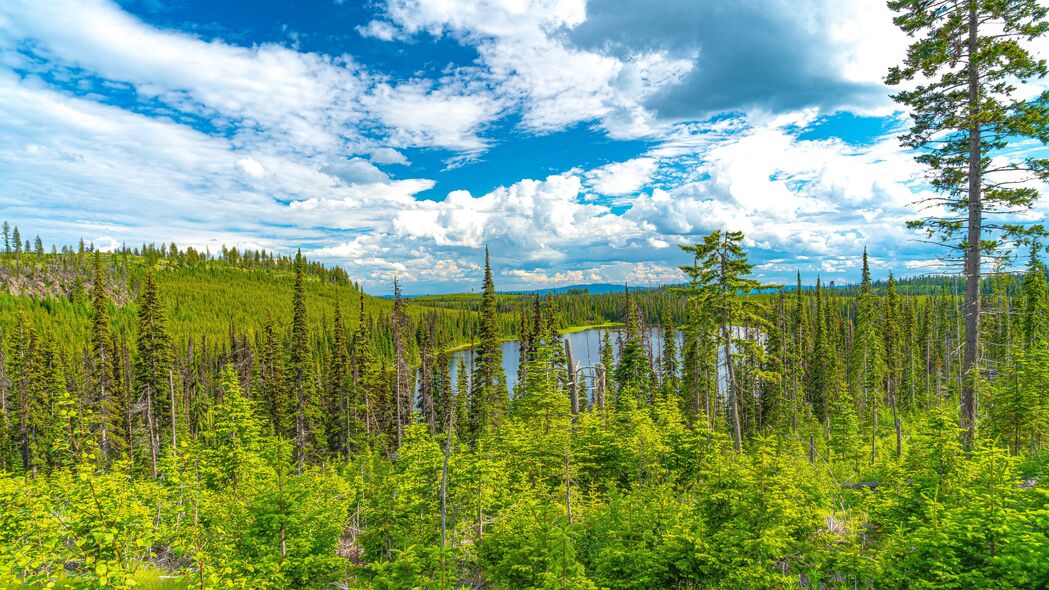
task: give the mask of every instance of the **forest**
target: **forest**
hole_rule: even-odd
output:
[[[872,276],[872,261],[888,253],[866,251],[858,229],[848,235],[858,276],[847,285],[825,283],[815,271],[797,272],[786,285],[764,282],[751,237],[715,222],[673,244],[681,275],[666,286],[599,294],[578,290],[552,295],[498,292],[489,247],[463,254],[484,273],[457,294],[407,298],[394,278],[391,298],[369,296],[345,269],[295,254],[229,247],[211,253],[158,235],[154,243],[103,248],[81,242],[47,247],[20,218],[3,222],[0,281],[0,588],[330,588],[427,589],[1047,588],[1049,579],[1049,294],[1045,262],[1049,237],[1036,208],[1049,168],[1036,144],[1049,144],[1049,93],[1019,94],[1017,85],[1049,74],[1027,43],[1048,33],[1047,8],[1032,0],[892,0],[895,25],[911,39],[905,60],[884,78],[910,122],[899,141],[928,172],[917,192],[924,200],[908,230],[940,255],[937,273]],[[602,328],[597,360],[582,362],[565,334]]]
[[[294,257],[228,250],[215,255],[150,244],[103,254],[87,244],[50,252],[22,243],[17,230],[7,233],[0,271],[10,291],[0,297],[0,495],[0,580],[11,587],[234,587],[505,588],[1038,587],[1049,579],[1049,489],[1043,484],[1049,416],[1049,303],[1045,268],[1033,247],[1023,272],[999,272],[986,281],[985,367],[978,379],[980,424],[971,440],[959,428],[962,324],[960,282],[951,276],[873,282],[864,252],[860,284],[844,288],[783,287],[755,282],[740,233],[714,232],[688,249],[695,263],[683,267],[681,286],[611,295],[500,296],[487,270],[480,295],[453,307],[398,297],[390,301],[366,296],[341,272]],[[571,365],[558,330],[594,321],[622,325],[617,339],[605,338],[597,367]],[[521,341],[517,386],[508,389],[499,346],[506,337]],[[477,359],[450,379],[449,351],[473,342]],[[653,350],[652,327],[673,334]]]

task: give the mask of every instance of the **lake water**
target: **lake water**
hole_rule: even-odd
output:
[[[625,328],[594,328],[568,334],[562,336],[562,340],[571,342],[574,359],[577,365],[584,368],[580,373],[587,386],[588,391],[592,391],[594,383],[594,371],[592,367],[600,362],[600,349],[602,340],[607,330],[611,341],[614,355],[618,357],[618,348],[617,340],[623,332]],[[511,393],[517,382],[520,353],[520,341],[513,340],[502,343],[503,367]],[[646,330],[645,341],[653,358],[661,356],[663,347],[663,329],[654,327]],[[450,366],[451,384],[456,382],[457,369],[459,360],[463,359],[469,371],[476,354],[476,350],[464,350],[454,353],[450,358]],[[675,331],[679,360],[683,342],[683,334],[679,331]]]

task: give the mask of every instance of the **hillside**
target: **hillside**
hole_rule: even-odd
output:
[[[270,317],[281,330],[291,321],[294,274],[290,259],[276,258],[256,261],[254,257],[231,256],[209,257],[191,252],[174,258],[137,250],[99,254],[110,302],[109,314],[116,334],[133,337],[138,299],[147,269],[153,267],[163,303],[167,310],[173,340],[184,343],[190,336],[197,341],[225,346],[232,331],[252,338],[261,332]],[[94,282],[93,253],[72,252],[0,257],[0,325],[12,325],[19,313],[26,312],[37,329],[51,332],[59,341],[86,343],[90,331],[91,307],[87,295]],[[341,271],[310,263],[305,282],[309,326],[315,334],[330,330],[336,304],[340,305],[345,325],[356,327],[360,313],[362,291]],[[428,314],[437,314],[450,341],[457,344],[468,339],[471,312],[452,312],[410,301],[405,307],[410,318],[417,324]],[[393,301],[364,294],[363,308],[367,320],[383,325],[394,305]]]

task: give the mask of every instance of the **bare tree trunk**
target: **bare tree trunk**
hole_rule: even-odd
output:
[[[898,410],[895,395],[893,399],[892,409],[895,432],[896,440],[896,457],[900,458],[902,454],[902,426],[901,421],[898,415]]]
[[[177,455],[176,424],[175,401],[175,392],[173,384],[173,377],[172,370],[169,368],[169,384],[170,406],[172,453]]]
[[[568,383],[572,415],[578,414],[580,410],[579,393],[579,387],[572,347],[570,340],[566,338],[564,342],[568,375]]]
[[[877,430],[878,423],[877,410],[877,403],[872,400],[871,405],[872,424],[871,422],[871,464],[873,465],[876,460],[876,452]]]
[[[601,363],[599,363],[595,366],[596,372],[595,397],[594,402],[602,416],[604,415],[606,392],[606,367]]]
[[[156,479],[158,475],[157,460],[158,462],[157,451],[157,447],[159,442],[155,427],[154,419],[152,395],[152,385],[147,385],[146,390],[146,411],[147,435],[149,439],[149,443],[152,473],[153,478]]]
[[[727,312],[723,311],[722,316],[722,331],[725,344],[727,387],[727,391],[729,396],[733,422],[733,426],[734,446],[737,451],[741,450],[741,426],[739,414],[739,406],[736,391],[734,370],[732,358],[732,344],[731,329],[728,325],[728,321]]]
[[[441,586],[442,590],[446,589],[446,562],[447,536],[446,532],[447,512],[447,488],[448,468],[452,428],[452,412],[448,412],[448,417],[446,420],[446,441],[444,452],[441,481]]]
[[[979,72],[975,57],[978,52],[978,35],[977,0],[968,0],[968,82],[969,116],[968,129],[969,133],[968,176],[968,231],[965,258],[965,274],[966,284],[964,353],[962,367],[961,410],[961,426],[964,431],[965,448],[970,448],[975,434],[976,406],[975,373],[977,368],[980,319],[981,242],[982,206],[981,195],[982,181],[982,169],[981,126],[977,118],[980,97]]]

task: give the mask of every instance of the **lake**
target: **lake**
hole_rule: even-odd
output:
[[[570,341],[575,361],[581,367],[592,367],[600,362],[600,345],[607,331],[613,346],[613,354],[618,357],[617,337],[626,329],[619,327],[611,328],[594,328],[563,335],[561,341]],[[512,340],[502,342],[503,368],[506,375],[508,388],[512,392],[517,383],[520,353],[520,340]],[[457,369],[459,360],[463,359],[469,370],[476,354],[476,349],[458,351],[450,356],[451,384],[456,382]],[[652,356],[657,357],[661,355],[663,347],[663,332],[661,328],[654,327],[646,329],[646,344],[651,346]],[[580,373],[589,391],[593,390],[594,370],[583,369]],[[683,342],[683,333],[675,330],[679,360]]]

